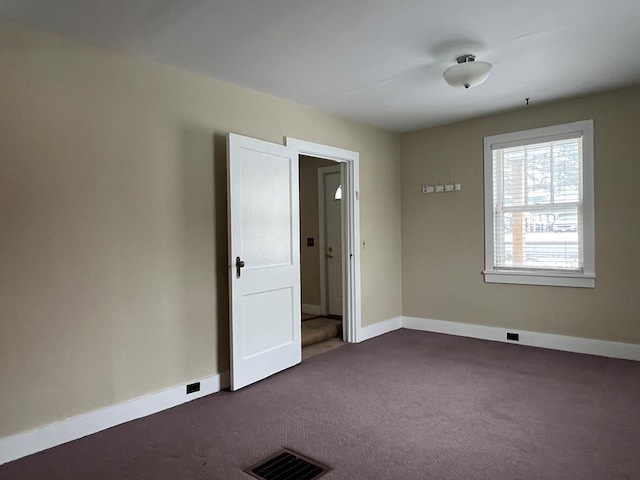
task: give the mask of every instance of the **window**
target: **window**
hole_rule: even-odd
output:
[[[595,287],[594,232],[593,151],[593,121],[589,120],[549,127],[486,137],[484,141],[485,194],[485,282],[581,287]]]

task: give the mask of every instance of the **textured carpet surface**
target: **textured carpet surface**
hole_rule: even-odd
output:
[[[319,354],[324,353],[347,344],[339,338],[335,337],[324,341],[307,346],[302,348],[302,357],[303,361]]]
[[[94,480],[109,479],[248,479],[242,470],[285,446],[335,468],[324,479],[567,479],[640,479],[640,363],[413,331],[399,330],[357,345],[349,345],[312,358],[302,364],[235,393],[223,392],[0,466],[0,479]]]

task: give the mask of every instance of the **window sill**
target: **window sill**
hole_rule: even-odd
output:
[[[595,275],[569,273],[571,274],[543,272],[515,271],[502,271],[493,270],[489,271],[484,271],[485,283],[499,283],[549,286],[572,287],[585,288],[595,288]]]

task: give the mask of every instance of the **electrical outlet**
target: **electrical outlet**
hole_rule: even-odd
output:
[[[507,332],[507,340],[515,341],[519,341],[519,334],[517,333]]]
[[[200,391],[200,382],[194,382],[196,383],[188,384],[186,387],[186,393],[189,394],[194,393]]]

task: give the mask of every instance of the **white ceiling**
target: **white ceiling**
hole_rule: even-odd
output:
[[[0,16],[195,72],[397,132],[410,131],[525,105],[525,97],[531,97],[531,104],[640,83],[640,0],[350,0],[0,0]],[[455,89],[445,84],[441,74],[462,53],[471,53],[495,66],[488,81],[470,90]]]

